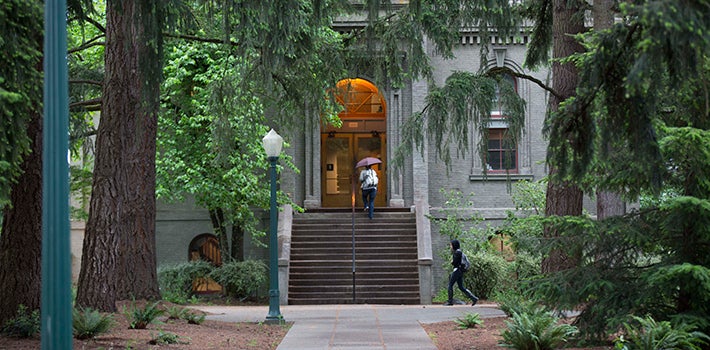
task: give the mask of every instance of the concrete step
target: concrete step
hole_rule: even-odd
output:
[[[414,215],[404,210],[377,212],[374,220],[369,220],[362,211],[354,213],[343,210],[296,214],[292,225],[289,288],[289,304],[328,304],[347,303],[400,304],[419,304],[419,295],[416,225]],[[354,267],[352,261],[353,239],[355,243],[355,262]],[[353,302],[353,276],[355,280],[355,299]]]

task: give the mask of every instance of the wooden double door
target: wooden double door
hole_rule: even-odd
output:
[[[375,208],[385,206],[387,202],[386,159],[386,139],[384,133],[332,133],[321,133],[321,182],[323,196],[322,207],[350,207],[354,204],[357,209],[363,207],[360,185],[358,179],[360,171],[365,168],[356,168],[356,163],[366,157],[372,157],[380,159],[382,163],[371,166],[377,173],[379,178],[378,191],[375,201]]]

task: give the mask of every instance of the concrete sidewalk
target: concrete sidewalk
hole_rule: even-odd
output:
[[[478,313],[482,318],[499,317],[505,315],[495,304],[465,305],[446,306],[440,305],[366,305],[287,305],[279,307],[286,322],[295,322],[279,346],[277,350],[314,350],[318,349],[357,350],[381,349],[392,350],[436,350],[435,346],[420,324],[451,321],[470,313]],[[268,306],[199,306],[194,308],[209,313],[207,319],[231,322],[263,322],[268,312]]]

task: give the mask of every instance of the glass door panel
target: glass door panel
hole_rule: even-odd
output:
[[[352,175],[354,171],[353,167],[354,165],[352,151],[352,139],[351,135],[336,135],[330,136],[324,133],[322,141],[323,150],[322,155],[323,202],[323,207],[350,207],[352,202]]]
[[[367,157],[379,158],[383,163],[373,165],[372,169],[376,171],[379,179],[377,193],[375,200],[375,208],[386,206],[386,195],[387,191],[386,187],[385,158],[384,135],[379,135],[373,136],[369,134],[355,134],[355,157],[356,161]],[[356,189],[356,207],[360,208],[364,206],[358,182]],[[360,171],[364,169],[363,167],[357,169],[356,181],[358,179]]]

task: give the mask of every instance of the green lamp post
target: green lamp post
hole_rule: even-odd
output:
[[[44,76],[44,100],[43,165],[42,176],[43,188],[42,211],[41,344],[41,350],[72,350],[71,279],[69,201],[68,133],[68,70],[66,58],[67,46],[66,17],[66,0],[45,1]]]
[[[280,311],[280,299],[278,273],[278,239],[277,235],[278,225],[278,212],[276,196],[276,165],[283,146],[283,138],[272,129],[262,140],[264,148],[270,164],[270,187],[271,191],[270,200],[270,218],[269,241],[269,277],[270,281],[269,294],[269,311],[265,322],[272,323],[279,323],[284,321]]]

